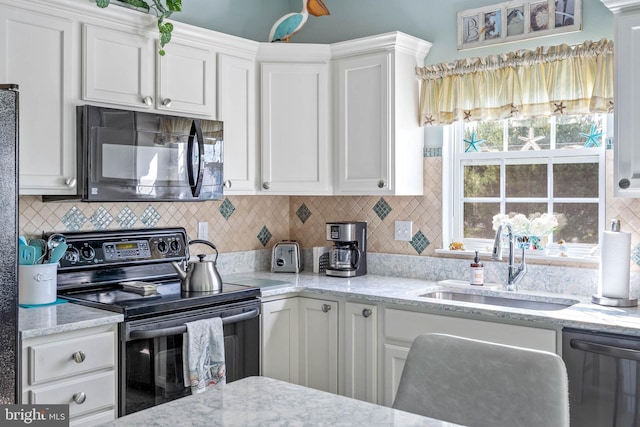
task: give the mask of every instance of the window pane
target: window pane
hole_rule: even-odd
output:
[[[573,164],[553,164],[554,181],[553,185],[555,197],[598,197],[599,165],[596,163],[577,163]]]
[[[493,216],[500,212],[500,205],[497,203],[464,203],[463,209],[464,227],[464,238],[485,238],[490,239],[494,238],[495,233],[492,229],[492,224]]]
[[[518,213],[522,214],[528,217],[535,214],[540,214],[548,212],[547,203],[505,203],[506,214]]]
[[[568,243],[579,243],[594,244],[598,243],[599,232],[598,231],[598,203],[558,203],[554,205],[555,214],[558,218],[559,225],[554,233],[554,240],[564,240]]]
[[[489,122],[473,122],[465,124],[464,133],[464,140],[463,151],[470,153],[484,151],[503,151],[504,125],[503,121],[491,121]]]
[[[506,165],[506,174],[505,187],[507,197],[547,197],[547,164],[530,164],[528,165]]]
[[[598,136],[602,131],[603,118],[599,115],[586,115],[584,116],[557,116],[556,127],[556,148],[560,149],[590,147],[592,148],[602,145],[602,135]]]
[[[508,139],[508,151],[521,151],[546,149],[550,149],[550,136],[551,132],[550,123],[550,118],[546,117],[532,119],[520,120],[513,119],[509,120]]]
[[[500,197],[500,165],[468,165],[464,167],[464,197]]]

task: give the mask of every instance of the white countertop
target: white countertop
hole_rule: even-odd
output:
[[[322,298],[327,298],[332,296],[381,303],[401,305],[409,309],[425,309],[450,313],[470,314],[485,317],[490,321],[513,320],[537,323],[541,326],[569,327],[640,336],[640,307],[629,308],[607,307],[591,303],[591,297],[585,297],[538,292],[512,292],[483,290],[482,292],[500,296],[513,297],[524,294],[529,299],[564,298],[581,302],[566,309],[549,311],[532,310],[508,307],[493,306],[468,302],[446,301],[423,297],[418,295],[444,288],[433,281],[385,276],[368,275],[348,279],[303,272],[299,274],[287,273],[255,272],[225,276],[222,281],[231,283],[248,284],[261,287],[263,298],[281,295],[301,293],[315,295]],[[469,292],[477,292],[476,287]]]
[[[205,392],[169,402],[117,419],[101,426],[186,426],[265,427],[290,425],[301,426],[415,426],[452,427],[457,425],[326,392],[263,377],[248,377],[219,387],[213,387]]]

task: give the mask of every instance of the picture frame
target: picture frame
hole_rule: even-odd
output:
[[[582,24],[582,0],[521,0],[496,4],[479,8],[466,10],[457,12],[457,32],[458,50],[464,50],[496,44],[510,42],[562,33],[580,31]]]

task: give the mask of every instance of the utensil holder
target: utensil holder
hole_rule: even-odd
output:
[[[55,302],[57,297],[57,264],[45,263],[47,264],[25,265],[18,265],[18,279],[19,287],[18,294],[19,304],[25,304],[29,305],[40,304],[49,304]]]

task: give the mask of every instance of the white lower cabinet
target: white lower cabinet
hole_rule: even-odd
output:
[[[262,306],[262,375],[330,392],[338,393],[338,303],[334,301],[297,297],[266,302]]]
[[[384,308],[384,358],[383,389],[384,405],[391,406],[395,397],[403,367],[412,342],[418,335],[426,333],[443,333],[497,343],[557,353],[557,331],[552,329],[546,329],[447,316]]]
[[[117,340],[116,325],[109,325],[25,339],[21,343],[21,391],[20,396],[22,404],[69,404],[70,426],[91,426],[116,418],[117,375]]]
[[[346,302],[344,306],[344,372],[344,395],[353,398],[377,404],[377,378],[378,364],[377,360],[378,344],[377,323],[378,319],[376,306],[362,303]]]

